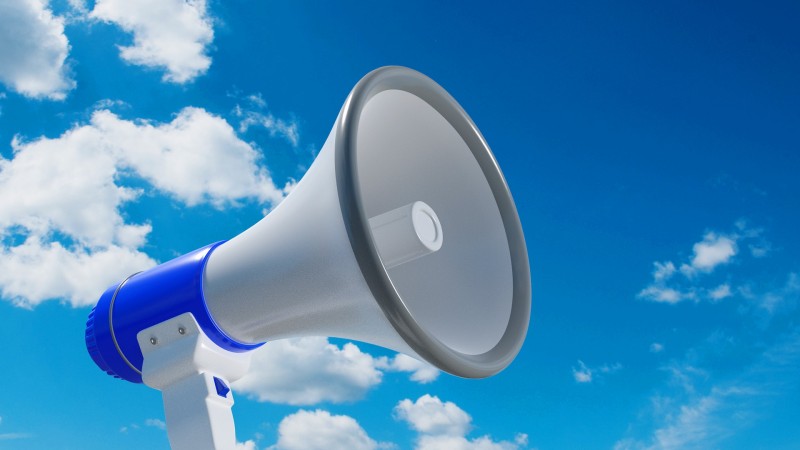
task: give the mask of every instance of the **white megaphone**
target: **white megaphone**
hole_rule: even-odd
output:
[[[485,140],[467,114],[445,90],[426,76],[405,67],[384,67],[365,76],[350,93],[320,154],[286,200],[259,222],[231,240],[210,245],[130,277],[106,291],[87,319],[86,346],[97,366],[114,376],[162,390],[169,438],[174,450],[234,449],[235,440],[229,383],[243,376],[249,367],[249,352],[269,340],[300,336],[330,336],[373,343],[418,358],[454,375],[476,378],[491,376],[509,365],[521,348],[529,324],[531,288],[528,258],[521,224],[505,180]]]

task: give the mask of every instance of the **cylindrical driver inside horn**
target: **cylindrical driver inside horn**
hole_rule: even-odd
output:
[[[421,201],[416,201],[368,219],[373,239],[383,263],[388,270],[392,268],[437,251],[441,248],[443,240],[443,233],[441,224],[434,210],[428,205]]]

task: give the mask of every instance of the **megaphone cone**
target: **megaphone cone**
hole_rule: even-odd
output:
[[[442,87],[418,72],[402,67],[383,67],[365,76],[350,93],[319,156],[287,198],[263,219],[231,240],[214,244],[127,279],[104,294],[87,323],[87,345],[94,360],[108,373],[136,382],[142,381],[144,332],[189,312],[206,338],[224,351],[243,354],[269,340],[300,336],[332,336],[372,343],[420,358],[449,373],[472,378],[491,376],[506,367],[521,349],[529,323],[531,290],[528,258],[520,220],[506,182],[486,142],[468,115]],[[156,346],[156,334],[149,339]]]

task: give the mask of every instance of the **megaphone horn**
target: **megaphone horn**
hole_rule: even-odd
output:
[[[486,142],[468,115],[444,89],[423,74],[404,67],[384,67],[367,74],[350,93],[319,156],[287,198],[263,219],[231,240],[213,244],[131,277],[105,291],[90,316],[86,332],[87,349],[98,366],[114,376],[160,389],[164,394],[168,430],[173,449],[233,448],[233,425],[228,384],[246,373],[250,352],[268,340],[302,336],[329,336],[368,342],[414,356],[452,374],[472,378],[489,377],[506,367],[519,352],[527,331],[530,313],[530,272],[523,232],[509,188]],[[186,407],[191,399],[205,399],[204,406]]]

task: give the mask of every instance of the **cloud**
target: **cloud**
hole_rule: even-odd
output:
[[[696,299],[696,294],[692,291],[680,291],[676,289],[658,284],[654,284],[646,287],[637,296],[654,302],[673,304],[680,302],[687,299]]]
[[[146,426],[155,428],[159,429],[163,431],[166,430],[166,423],[162,420],[158,419],[154,419],[150,418],[152,419],[146,419],[144,423],[145,425]]]
[[[712,300],[718,301],[731,296],[732,294],[729,284],[721,284],[709,292],[708,295]]]
[[[675,265],[671,261],[665,262],[667,263],[654,262],[655,268],[653,272],[653,277],[656,281],[660,281],[669,279],[676,271]]]
[[[435,381],[441,373],[439,370],[427,363],[403,354],[397,354],[394,358],[390,359],[386,358],[382,358],[378,360],[377,365],[380,368],[388,371],[401,372],[411,372],[410,379],[421,384],[426,384]]]
[[[786,281],[780,286],[775,288],[759,291],[749,285],[743,286],[737,290],[741,296],[750,301],[763,311],[765,311],[770,315],[780,311],[790,311],[796,308],[797,304],[800,299],[800,275],[795,272],[790,272],[786,277]]]
[[[653,342],[650,346],[649,348],[650,352],[655,353],[659,353],[663,351],[664,349],[664,345],[660,343],[657,342]]]
[[[423,384],[432,383],[441,372],[428,364],[398,353],[394,358],[375,357],[360,350],[356,344],[346,343],[340,347],[323,337],[305,337],[277,340],[266,344],[253,352],[253,358],[250,370],[247,375],[233,384],[234,390],[259,401],[296,405],[312,405],[324,402],[340,403],[353,402],[363,398],[368,391],[382,382],[384,372],[410,372],[410,380]]]
[[[249,440],[242,443],[238,442],[236,444],[234,450],[257,450],[257,446],[254,440]]]
[[[395,406],[395,412],[398,418],[407,422],[416,431],[421,434],[436,435],[462,436],[468,433],[472,419],[468,414],[452,402],[443,402],[437,397],[426,394],[413,402],[409,399],[402,400]]]
[[[9,440],[14,440],[30,438],[31,436],[30,434],[26,433],[0,433],[0,441]],[[2,424],[3,420],[3,416],[0,416],[0,424]]]
[[[239,132],[244,133],[248,132],[252,127],[259,127],[265,129],[271,137],[279,137],[284,139],[296,148],[299,142],[298,124],[294,121],[289,121],[275,117],[273,114],[267,111],[247,110],[237,105],[234,111],[234,115],[240,119],[238,128]],[[266,105],[260,96],[255,97],[251,96],[249,98],[255,98],[259,101],[250,100],[260,109],[263,109]]]
[[[80,246],[70,249],[57,242],[43,242],[42,237],[30,236],[23,244],[10,247],[0,247],[0,292],[3,298],[10,299],[15,305],[28,308],[50,299],[61,298],[76,306],[92,305],[106,288],[123,277],[155,265],[155,261],[143,253],[133,249],[111,245],[92,251]]]
[[[360,350],[354,343],[347,343],[340,347],[330,343],[326,337],[307,337],[303,338],[285,339],[269,342],[254,352],[250,371],[247,375],[232,385],[235,390],[258,400],[295,405],[309,405],[325,402],[339,403],[356,401],[363,397],[368,390],[381,382],[383,373],[376,367],[376,359]]]
[[[0,433],[0,441],[8,440],[12,440],[25,439],[32,437],[32,435],[27,433]]]
[[[573,367],[572,370],[574,380],[578,383],[590,383],[596,379],[596,375],[600,374],[605,375],[614,373],[622,369],[622,364],[616,363],[611,365],[607,364],[591,368],[586,365],[583,361],[578,360],[578,368]]]
[[[122,216],[122,208],[142,195],[144,189],[125,186],[131,179],[144,180],[155,190],[187,205],[209,203],[219,208],[237,204],[246,199],[274,205],[284,197],[284,191],[275,186],[257,150],[238,138],[233,128],[223,119],[198,108],[183,108],[170,123],[155,123],[144,120],[124,120],[107,110],[94,111],[89,124],[77,125],[56,138],[43,137],[28,141],[16,136],[12,141],[13,159],[0,159],[0,291],[18,305],[30,307],[48,299],[64,299],[76,307],[91,304],[108,285],[132,273],[152,266],[156,263],[140,250],[152,229],[149,223],[131,223]]]
[[[592,372],[582,361],[578,360],[579,367],[576,369],[574,366],[572,369],[574,379],[578,383],[590,383],[592,380]]]
[[[694,244],[693,251],[694,253],[689,266],[685,264],[681,266],[681,271],[687,274],[692,274],[696,271],[710,272],[714,270],[717,266],[728,263],[738,253],[738,249],[735,238],[717,234],[713,232],[709,232],[704,236],[703,241]]]
[[[415,448],[419,450],[515,450],[527,445],[529,437],[525,434],[517,434],[514,441],[495,441],[487,435],[472,439],[467,438],[471,425],[472,417],[452,402],[443,402],[437,397],[426,394],[413,402],[409,399],[402,400],[395,407],[394,412],[397,419],[407,422],[418,435]]]
[[[283,190],[275,186],[266,168],[258,166],[260,155],[251,145],[239,139],[232,127],[223,119],[199,108],[186,107],[170,123],[154,124],[147,121],[132,121],[122,120],[109,111],[101,110],[93,114],[92,125],[104,136],[105,144],[111,147],[121,166],[132,170],[160,190],[170,194],[190,206],[209,201],[220,208],[242,198],[254,198],[262,202],[278,203],[284,196]]]
[[[268,447],[272,450],[373,450],[387,447],[370,438],[356,420],[351,417],[343,415],[333,415],[323,410],[309,411],[301,410],[284,418],[280,423],[278,429],[278,441],[274,446]]]
[[[208,47],[214,39],[212,20],[208,13],[206,0],[97,0],[89,16],[94,19],[109,23],[114,23],[125,31],[133,34],[133,45],[119,47],[121,58],[129,63],[166,70],[163,80],[176,83],[185,83],[206,72],[211,64],[211,59],[207,54]]]
[[[653,397],[651,410],[643,416],[653,416],[653,426],[649,420],[639,426],[650,430],[642,437],[624,437],[617,442],[614,448],[618,450],[664,450],[720,448],[722,443],[761,420],[770,419],[762,413],[773,409],[773,404],[785,398],[785,394],[796,390],[800,379],[797,375],[800,368],[800,328],[793,328],[783,333],[769,346],[755,357],[750,365],[744,367],[732,377],[722,381],[709,380],[709,371],[694,367],[693,357],[687,356],[687,361],[675,362],[666,369],[671,376],[668,384],[679,387],[678,391],[668,395],[657,394]],[[712,335],[707,345],[716,349],[718,338]],[[637,423],[629,426],[629,434],[637,432]]]
[[[637,298],[659,303],[676,304],[687,300],[698,301],[705,299],[714,302],[733,296],[735,291],[729,282],[719,283],[715,286],[711,287],[706,284],[708,277],[720,267],[730,264],[738,257],[742,256],[739,250],[740,245],[745,244],[750,248],[750,257],[761,258],[765,256],[770,245],[762,236],[762,230],[750,227],[743,219],[735,222],[735,231],[728,233],[722,233],[711,231],[705,233],[701,241],[695,243],[692,247],[692,255],[687,261],[678,265],[671,261],[653,262],[652,282],[638,293]],[[676,277],[677,273],[684,277]]]
[[[17,92],[30,98],[61,100],[65,98],[68,91],[75,87],[75,83],[70,77],[66,61],[70,48],[68,40],[64,33],[64,19],[53,15],[45,0],[18,0],[0,2],[0,40],[3,44],[0,48],[0,82]]]

